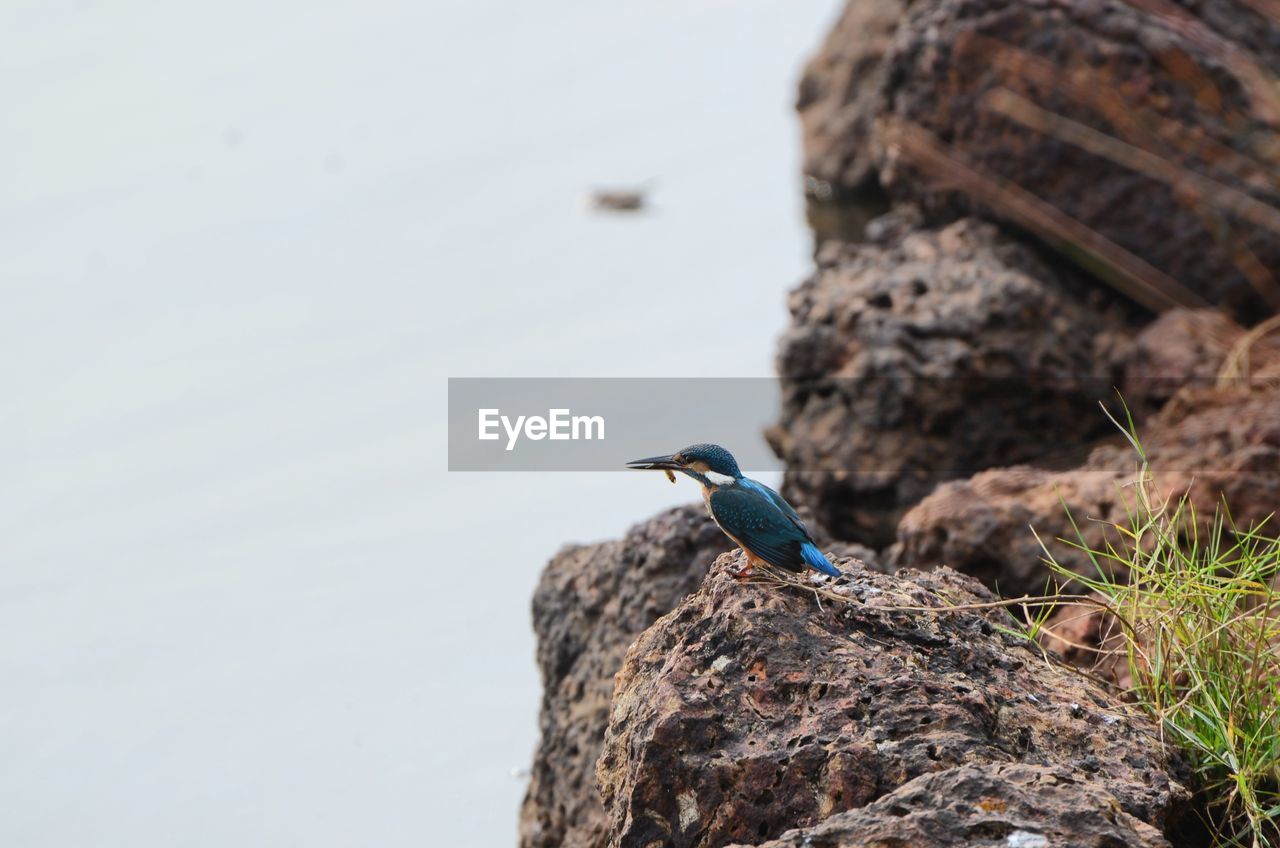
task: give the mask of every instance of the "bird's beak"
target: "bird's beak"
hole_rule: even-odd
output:
[[[667,455],[635,460],[626,463],[626,468],[637,470],[663,470],[668,471],[675,470],[679,470],[685,467],[683,464],[675,460],[673,455]]]

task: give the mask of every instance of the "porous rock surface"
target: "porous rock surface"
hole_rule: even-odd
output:
[[[537,659],[544,687],[539,721],[541,737],[532,766],[529,787],[520,813],[520,843],[523,848],[581,848],[604,845],[606,821],[595,786],[595,766],[602,744],[613,688],[613,677],[634,638],[700,584],[715,557],[731,545],[699,505],[670,509],[631,529],[624,538],[592,545],[567,546],[545,568],[533,599],[533,620],[538,643]]]
[[[971,848],[1049,848],[1162,848],[1170,844],[1157,828],[1125,812],[1110,793],[1093,781],[1083,781],[1066,767],[1000,763],[964,766],[919,776],[868,806],[838,814],[813,827],[789,831],[779,838],[761,844],[762,848],[940,848],[947,845]]]
[[[949,569],[887,577],[844,561],[839,597],[820,599],[802,586],[736,581],[729,573],[742,555],[723,554],[699,589],[636,639],[619,674],[598,776],[612,847],[762,844],[796,828],[837,827],[843,812],[869,832],[929,834],[947,815],[981,825],[977,812],[961,810],[965,797],[982,799],[988,787],[1008,786],[1012,795],[990,799],[1014,830],[1024,824],[1038,784],[1056,800],[1040,824],[1040,832],[1065,832],[1071,845],[1075,835],[1105,831],[1095,815],[1073,821],[1069,811],[1090,808],[1140,845],[1156,845],[1187,795],[1153,726],[1078,676],[1046,662],[1023,642],[996,629],[1013,623],[1003,611],[944,609],[993,599],[980,584]],[[959,794],[953,798],[926,796],[948,786]],[[889,845],[956,844],[927,840]]]
[[[702,504],[669,509],[632,528],[624,538],[590,545],[566,546],[546,565],[533,599],[533,619],[538,645],[537,659],[543,683],[539,744],[532,764],[529,787],[520,814],[521,848],[584,848],[604,845],[607,825],[595,782],[596,762],[602,748],[616,673],[636,636],[700,585],[715,558],[733,545],[709,518]],[[818,533],[817,539],[825,547],[878,569],[875,553],[856,545],[834,542]]]
[[[768,433],[772,448],[788,464],[783,494],[813,509],[818,521],[837,537],[875,546],[889,545],[902,512],[929,493],[938,482],[1033,458],[1084,443],[1107,428],[1094,399],[1115,384],[1125,325],[1118,312],[1084,295],[1075,279],[1049,269],[1028,249],[997,233],[993,226],[969,218],[936,230],[888,226],[882,243],[828,246],[819,257],[819,268],[790,295],[791,325],[781,340],[778,366],[784,394],[780,421]]]
[[[1212,304],[1224,305],[1249,325],[1263,317],[1262,305],[1275,302],[1274,282],[1264,297],[1250,278],[1267,283],[1265,270],[1280,267],[1280,232],[1241,213],[1251,198],[1274,206],[1280,198],[1280,98],[1273,80],[1280,75],[1280,21],[1251,0],[1020,0],[853,0],[805,74],[799,104],[805,135],[806,173],[839,189],[857,189],[875,177],[892,198],[919,203],[933,222],[975,212],[1025,227],[1024,216],[955,191],[896,141],[903,125],[921,128],[945,145],[951,158],[1042,200],[1165,273]],[[1069,120],[1104,137],[1101,154],[1073,141],[1059,126],[1038,126],[997,107],[993,92],[1012,92],[1053,118]],[[1144,151],[1176,174],[1153,176],[1116,157],[1115,149]],[[1235,192],[1226,203],[1215,191]]]

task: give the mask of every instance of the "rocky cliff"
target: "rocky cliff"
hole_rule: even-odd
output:
[[[791,323],[779,347],[783,408],[766,437],[787,466],[785,488],[846,572],[826,587],[730,577],[737,553],[697,507],[665,512],[613,543],[564,549],[547,567],[533,604],[544,690],[539,748],[521,818],[522,846],[717,846],[1203,846],[1188,770],[1116,688],[1100,688],[1016,635],[1016,623],[994,600],[1043,589],[1047,575],[1036,538],[1072,537],[1065,503],[1092,545],[1104,542],[1138,471],[1133,453],[1096,405],[1119,390],[1138,423],[1160,493],[1188,497],[1207,515],[1224,497],[1242,525],[1280,509],[1280,343],[1266,319],[1280,302],[1272,270],[1280,265],[1280,17],[1262,0],[852,0],[804,75],[799,100],[810,192],[828,207],[867,195],[891,209],[855,236],[821,243],[813,274],[790,295]],[[1095,618],[1063,623],[1055,648],[1072,659],[1106,633]],[[1070,567],[1085,565],[1064,546],[1055,551]]]

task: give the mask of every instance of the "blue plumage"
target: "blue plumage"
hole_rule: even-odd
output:
[[[803,545],[801,551],[802,556],[807,564],[814,569],[833,577],[839,577],[840,573],[826,558],[820,549],[814,544],[810,542]]]
[[[748,556],[748,570],[756,560],[791,571],[802,571],[807,567],[834,577],[840,574],[816,545],[797,513],[779,493],[760,483],[743,476],[736,461],[728,451],[716,445],[697,444],[668,456],[653,457],[628,463],[628,467],[645,470],[679,471],[701,483],[710,513],[720,528],[744,549]]]

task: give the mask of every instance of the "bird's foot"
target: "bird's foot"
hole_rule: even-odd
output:
[[[729,569],[730,576],[737,580],[741,581],[749,578],[754,567],[754,563],[748,562],[743,565]]]

